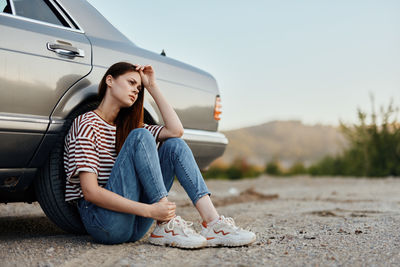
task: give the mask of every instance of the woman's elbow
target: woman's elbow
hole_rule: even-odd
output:
[[[84,190],[82,191],[84,199],[89,202],[93,202],[92,203],[96,201],[95,199],[96,195],[97,195],[95,191],[97,190],[88,189],[90,190]]]
[[[89,201],[87,202],[92,202],[92,196],[87,192],[83,192],[83,196],[84,200]]]
[[[178,138],[182,137],[184,133],[184,129],[182,128],[178,128],[174,129],[169,129],[166,134],[167,139],[168,138],[172,138],[176,137]]]
[[[184,130],[185,129],[181,128],[177,130],[176,133],[176,137],[180,138],[181,137],[182,137],[184,133]]]

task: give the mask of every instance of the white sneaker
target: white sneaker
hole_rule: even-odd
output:
[[[177,216],[168,222],[161,223],[157,223],[156,227],[149,237],[149,243],[157,245],[167,245],[175,247],[184,248],[199,248],[203,247],[207,245],[207,240],[202,236],[197,233],[189,227],[194,224],[191,222],[187,222],[180,217],[181,216]]]
[[[240,246],[247,245],[252,243],[256,240],[256,236],[253,232],[245,230],[236,226],[233,219],[229,217],[220,216],[219,220],[210,226],[203,222],[202,227],[201,235],[207,239],[207,246]]]

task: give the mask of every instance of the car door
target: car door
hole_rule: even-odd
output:
[[[49,116],[61,96],[75,83],[91,71],[91,46],[83,31],[73,19],[73,16],[56,1],[50,0],[0,0],[0,119],[0,168],[21,168],[27,165],[49,124]]]

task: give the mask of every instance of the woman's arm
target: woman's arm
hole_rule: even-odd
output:
[[[150,65],[142,66],[137,65],[137,70],[138,70],[142,80],[142,84],[144,85],[151,95],[155,101],[161,113],[164,123],[164,128],[160,132],[158,139],[161,141],[171,137],[182,137],[184,130],[181,121],[172,107],[167,101],[155,81],[155,77],[153,68]]]
[[[147,217],[162,221],[167,221],[173,218],[175,215],[176,204],[168,201],[162,201],[152,204],[147,204],[130,200],[99,186],[97,180],[97,176],[95,173],[87,172],[80,172],[79,176],[82,190],[85,200],[86,200],[100,207],[114,211],[138,215],[143,217]]]

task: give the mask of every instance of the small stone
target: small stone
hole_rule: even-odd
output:
[[[40,267],[51,267],[55,266],[51,263],[47,261],[48,262],[39,262],[38,265]]]
[[[350,233],[346,231],[341,228],[340,228],[337,233],[339,233],[350,234]]]
[[[228,191],[230,195],[236,195],[234,196],[239,195],[239,191],[237,188],[233,187],[230,187]]]
[[[359,234],[364,233],[360,230],[355,230],[355,234]]]
[[[50,253],[54,252],[55,249],[52,247],[51,247],[45,251],[47,252],[45,253],[52,254]]]
[[[295,238],[291,235],[289,234],[285,236],[287,240],[292,240]]]
[[[119,266],[124,266],[122,267],[130,266],[129,261],[126,259],[121,259],[118,263]]]

